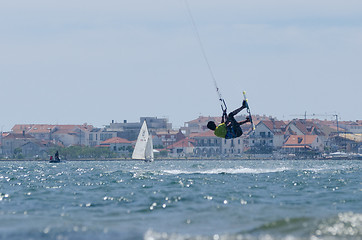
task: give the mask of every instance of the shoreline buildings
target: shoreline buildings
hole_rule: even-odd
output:
[[[274,154],[312,156],[319,156],[324,153],[328,153],[340,151],[350,153],[362,153],[362,120],[340,122],[315,119],[294,119],[287,122],[264,116],[253,116],[256,131],[251,131],[250,123],[242,125],[243,135],[235,139],[222,139],[215,136],[206,126],[207,122],[211,120],[218,122],[222,121],[220,117],[209,117],[201,116],[196,119],[187,122],[179,129],[172,129],[172,125],[166,118],[148,117],[141,117],[139,122],[129,122],[125,120],[120,123],[113,121],[101,129],[88,124],[76,125],[23,124],[16,124],[10,132],[0,134],[0,158],[11,158],[18,153],[22,153],[27,159],[36,156],[46,159],[49,154],[49,150],[57,147],[84,146],[98,148],[107,148],[120,156],[127,157],[132,151],[140,128],[145,119],[153,136],[154,148],[165,153],[166,157],[178,158],[197,157],[195,158],[210,157],[218,158],[227,157],[239,157],[245,154]],[[245,119],[245,116],[239,116],[239,120]]]

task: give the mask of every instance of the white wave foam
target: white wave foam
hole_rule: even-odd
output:
[[[317,172],[321,172],[338,171],[342,171],[348,169],[348,167],[344,166],[332,166],[324,165],[326,166],[313,167],[309,168],[305,168],[303,169],[304,171]]]
[[[164,170],[162,171],[166,174],[176,175],[181,174],[258,174],[267,173],[280,172],[288,170],[288,168],[283,167],[281,168],[267,169],[257,168],[255,169],[251,168],[247,168],[239,167],[237,168],[220,168],[200,170],[171,170]]]
[[[144,235],[144,240],[213,240],[217,239],[224,240],[235,240],[237,239],[248,240],[296,240],[300,239],[299,237],[289,236],[285,236],[281,237],[281,236],[274,237],[268,234],[257,236],[238,234],[221,234],[199,235],[195,235],[195,236],[187,234],[157,232],[151,229],[149,229]]]
[[[340,237],[346,237],[361,236],[362,234],[362,214],[358,213],[348,212],[344,213],[339,213],[337,217],[333,219],[329,219],[320,224],[318,229],[316,232],[317,236],[325,236],[323,235],[331,236],[329,235]]]

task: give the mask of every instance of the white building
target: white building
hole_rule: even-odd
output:
[[[284,121],[270,120],[263,120],[258,123],[255,128],[255,131],[250,133],[248,138],[249,142],[249,146],[253,149],[260,151],[272,151],[273,149],[277,149],[282,147],[284,143],[285,139],[284,140],[284,135],[286,128],[286,124]]]
[[[324,144],[322,139],[317,135],[291,135],[284,144],[283,149],[284,150],[288,152],[292,152],[293,153],[302,151],[313,150],[320,152],[324,151]]]
[[[193,156],[194,154],[195,144],[195,140],[187,138],[185,138],[181,140],[167,147],[167,148],[169,151],[169,156],[175,158]]]
[[[194,152],[195,156],[205,157],[218,156],[222,154],[222,141],[223,139],[216,136],[215,136],[213,131],[204,131],[206,132],[195,133],[190,135],[190,138],[195,140],[195,145]]]
[[[225,155],[239,155],[243,153],[243,142],[244,138],[242,137],[237,137],[239,138],[229,139],[222,139],[222,154]]]

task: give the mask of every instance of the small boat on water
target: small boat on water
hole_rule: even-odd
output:
[[[49,163],[57,163],[61,162],[59,157],[59,153],[57,150],[53,159],[53,156],[50,157]]]
[[[153,147],[152,136],[149,132],[147,126],[146,121],[144,121],[139,133],[135,147],[132,155],[132,159],[137,160],[143,160],[147,162],[152,162],[154,159]]]

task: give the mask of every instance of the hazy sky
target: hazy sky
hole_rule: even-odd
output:
[[[117,0],[95,1],[18,0],[10,1],[0,0],[0,126],[5,132],[15,124],[26,123],[74,124],[88,123],[100,127],[112,121],[138,121],[141,116],[167,117],[176,127],[201,115],[219,116],[221,112],[214,84],[202,55],[184,0]],[[341,120],[362,120],[362,1],[308,0],[274,0],[247,1],[243,0],[188,0],[210,64],[222,94],[231,110],[241,105],[243,89],[247,91],[252,112],[256,114],[272,115],[280,119],[291,119],[300,114],[339,114]]]

